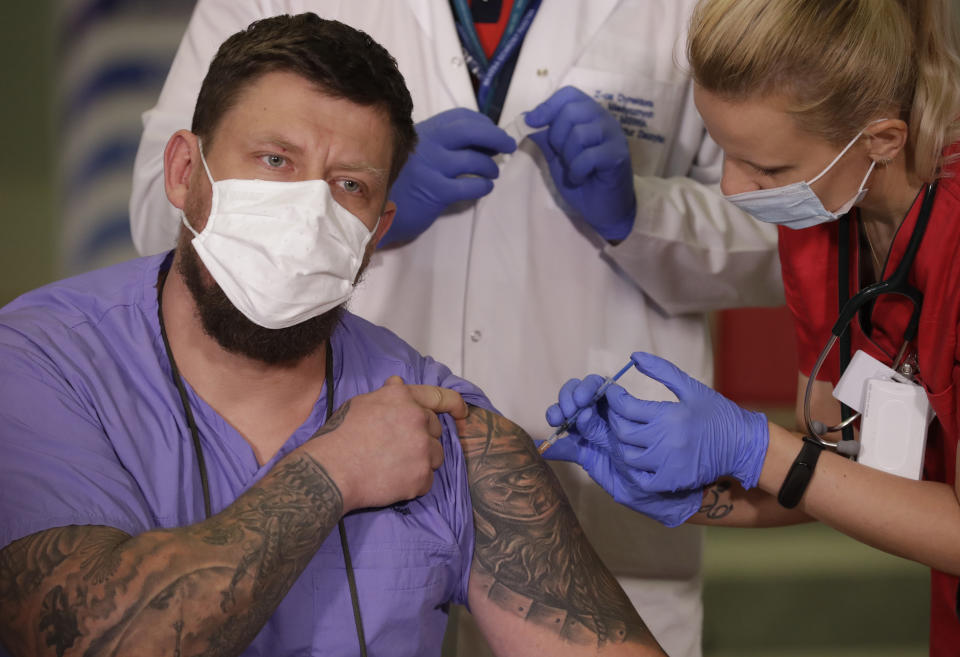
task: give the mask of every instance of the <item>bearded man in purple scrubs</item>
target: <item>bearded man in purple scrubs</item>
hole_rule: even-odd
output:
[[[27,293],[0,312],[0,655],[55,655],[439,655],[449,603],[468,604],[494,650],[502,655],[662,654],[622,591],[588,544],[561,491],[524,431],[496,413],[481,391],[390,333],[342,310],[362,267],[395,214],[386,193],[415,143],[410,97],[392,58],[367,36],[339,23],[304,14],[261,20],[224,43],[211,65],[198,98],[192,130],[175,132],[164,151],[166,193],[183,221],[177,249],[73,278]]]

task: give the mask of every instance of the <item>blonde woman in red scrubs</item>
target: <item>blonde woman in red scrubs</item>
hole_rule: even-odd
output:
[[[547,457],[578,461],[617,500],[670,526],[685,523],[766,527],[816,519],[876,548],[923,563],[932,568],[931,655],[955,655],[960,648],[957,576],[960,572],[960,491],[957,484],[960,392],[960,134],[960,49],[950,0],[703,0],[693,17],[688,46],[695,81],[695,102],[711,135],[726,153],[721,189],[728,199],[760,220],[779,224],[781,263],[788,304],[795,320],[800,356],[796,433],[740,408],[655,355],[635,352],[634,365],[676,394],[677,402],[640,401],[613,384],[599,401],[592,400],[603,379],[595,375],[567,382],[547,416],[554,426],[577,415],[570,437],[549,448]],[[857,351],[895,372],[883,379],[918,405],[906,410],[872,388],[873,404],[860,419],[831,395]],[[860,430],[871,420],[886,441],[887,461],[864,466],[867,433]],[[867,380],[852,367],[850,386],[867,391]],[[935,414],[927,426],[926,405]],[[902,463],[916,462],[916,473]]]

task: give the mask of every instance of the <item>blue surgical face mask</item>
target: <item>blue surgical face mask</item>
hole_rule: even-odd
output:
[[[855,195],[834,212],[828,211],[810,186],[825,175],[856,142],[863,133],[862,129],[849,143],[819,174],[809,181],[803,181],[773,188],[750,191],[732,195],[725,195],[725,198],[760,221],[781,225],[794,229],[800,229],[833,221],[846,213],[866,195],[868,189],[864,187],[875,166],[875,161],[871,163]]]

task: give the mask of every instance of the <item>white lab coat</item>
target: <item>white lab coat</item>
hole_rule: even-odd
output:
[[[648,350],[668,358],[701,381],[712,382],[712,357],[705,310],[746,305],[774,305],[783,301],[774,230],[749,218],[717,195],[723,155],[706,134],[693,104],[690,79],[684,71],[686,25],[695,0],[544,0],[522,47],[501,117],[501,126],[534,107],[563,85],[575,85],[607,105],[629,132],[639,212],[632,235],[615,247],[607,244],[557,196],[539,149],[528,139],[503,165],[492,193],[476,202],[453,207],[411,244],[378,252],[351,303],[352,311],[390,328],[418,348],[482,387],[500,411],[538,438],[549,434],[543,413],[567,378],[616,372],[635,350]],[[456,106],[477,109],[448,0],[199,0],[156,107],[144,114],[145,130],[137,157],[131,211],[134,240],[141,254],[171,248],[180,223],[163,193],[162,152],[167,139],[176,129],[187,128],[202,78],[220,42],[262,16],[310,11],[363,29],[395,55],[413,97],[415,122]],[[699,655],[701,610],[699,599],[700,531],[692,526],[669,530],[615,503],[578,468],[561,463],[557,470],[593,544],[630,593],[639,610],[671,655]],[[622,382],[633,393],[651,398],[670,399],[668,392],[633,371]]]

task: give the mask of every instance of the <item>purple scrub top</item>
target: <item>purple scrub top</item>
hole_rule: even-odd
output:
[[[160,335],[156,286],[159,271],[170,264],[170,254],[134,260],[42,287],[0,309],[0,525],[0,548],[25,535],[53,527],[92,524],[112,526],[133,535],[152,529],[182,526],[203,521],[202,493],[191,437]],[[439,655],[449,602],[465,604],[474,537],[471,505],[463,456],[451,417],[442,415],[444,459],[428,495],[389,508],[350,513],[345,520],[370,655]],[[334,529],[244,655],[357,655],[356,631],[339,537]],[[394,373],[408,382],[445,386],[460,392],[468,403],[493,408],[478,388],[452,374],[447,367],[419,354],[391,332],[346,312],[332,339],[336,408],[351,397],[379,388]],[[208,471],[213,512],[221,511],[272,468],[276,461],[308,439],[325,420],[325,387],[306,422],[293,433],[273,460],[260,467],[249,444],[186,384]]]

